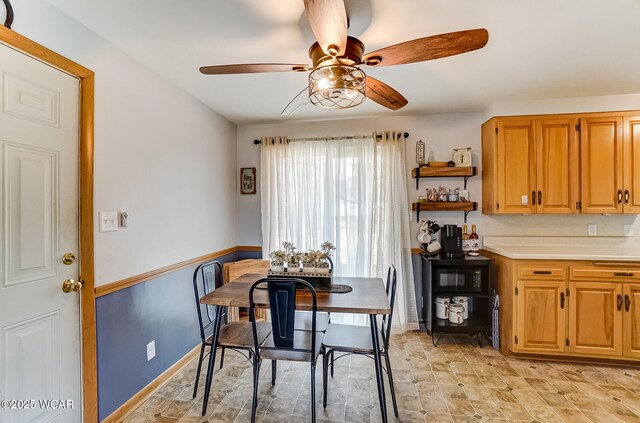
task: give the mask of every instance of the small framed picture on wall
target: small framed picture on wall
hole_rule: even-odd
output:
[[[256,194],[256,170],[255,166],[250,168],[241,168],[240,170],[241,194]]]

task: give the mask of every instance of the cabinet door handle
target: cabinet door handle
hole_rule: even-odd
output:
[[[532,202],[531,204],[535,206],[536,202],[536,192],[534,191],[532,191]]]
[[[562,292],[560,294],[560,308],[563,309],[564,309],[565,305],[565,294],[566,293]]]
[[[538,205],[541,205],[542,203],[542,193],[539,189],[538,194]]]
[[[630,306],[631,302],[630,297],[629,295],[625,295],[625,311],[629,312],[628,311],[630,310]]]
[[[552,274],[552,271],[535,270],[534,269],[533,274],[540,275],[548,275]]]
[[[623,198],[623,193],[621,189],[619,189],[617,193],[618,197],[618,204],[622,204]]]
[[[633,277],[634,275],[634,273],[626,272],[614,272],[613,275],[619,277]]]
[[[623,298],[621,294],[618,294],[617,297],[617,310],[620,311],[622,310],[623,300]]]
[[[628,205],[629,203],[630,197],[630,193],[628,189],[624,191],[624,201],[625,205]]]

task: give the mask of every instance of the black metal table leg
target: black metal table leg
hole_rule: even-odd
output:
[[[213,331],[212,343],[209,360],[206,378],[205,388],[205,392],[203,400],[202,416],[206,415],[208,400],[210,392],[214,369],[214,365],[218,342],[219,333],[222,317],[222,313],[223,307],[217,305],[216,310],[216,314]]]
[[[374,314],[369,314],[372,338],[373,350],[373,354],[375,366],[377,384],[378,394],[382,418],[382,423],[387,423],[386,395],[385,395],[383,374],[381,362],[380,349],[377,324],[376,315]]]

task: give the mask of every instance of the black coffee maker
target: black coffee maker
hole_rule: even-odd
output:
[[[455,225],[444,225],[441,232],[441,256],[447,258],[464,258],[464,254],[462,248],[462,228]]]

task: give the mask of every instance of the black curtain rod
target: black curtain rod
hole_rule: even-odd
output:
[[[6,10],[6,15],[4,25],[6,28],[11,29],[11,26],[13,22],[14,16],[13,9],[11,4],[9,0],[3,0]]]
[[[259,145],[263,142],[261,140],[255,139],[253,141],[254,145]],[[409,133],[408,132],[404,132],[403,134],[404,138],[408,138],[409,137]]]

